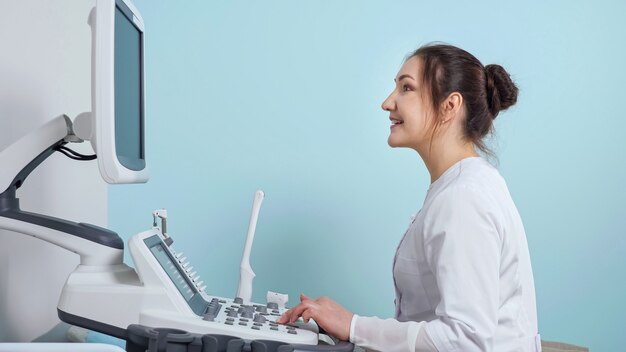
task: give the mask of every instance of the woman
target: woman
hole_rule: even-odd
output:
[[[526,237],[522,222],[504,181],[496,169],[478,155],[478,150],[491,155],[482,139],[490,133],[497,114],[515,104],[518,90],[506,71],[499,65],[483,65],[470,53],[449,45],[428,45],[418,49],[407,59],[397,75],[395,88],[381,106],[390,113],[391,129],[388,142],[391,147],[406,147],[416,150],[424,162],[431,176],[431,183],[422,208],[410,225],[399,245],[394,260],[393,275],[396,292],[395,319],[380,319],[376,317],[362,317],[351,313],[327,297],[316,299],[301,296],[301,303],[288,311],[279,319],[280,324],[292,322],[301,317],[306,321],[313,319],[330,334],[369,349],[381,351],[540,351],[534,285]]]

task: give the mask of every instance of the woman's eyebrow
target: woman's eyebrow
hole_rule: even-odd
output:
[[[400,76],[396,79],[394,79],[394,82],[400,81],[405,78],[409,78],[413,80],[416,80],[413,77],[407,74],[404,74]]]

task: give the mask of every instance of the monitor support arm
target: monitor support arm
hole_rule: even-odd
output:
[[[0,190],[5,191],[19,188],[30,173],[49,156],[54,152],[54,148],[65,144],[71,141],[79,142],[79,139],[73,139],[72,122],[66,115],[61,115],[51,120],[12,144],[0,152],[0,166],[3,170],[0,173]]]
[[[79,254],[82,265],[106,265],[121,264],[123,260],[123,241],[115,232],[89,224],[73,222],[20,210],[19,200],[16,196],[17,189],[21,187],[30,173],[60,147],[70,142],[83,142],[80,138],[76,137],[72,128],[72,122],[65,114],[57,117],[30,133],[0,152],[0,190],[4,190],[0,195],[0,229],[9,230],[38,238]]]

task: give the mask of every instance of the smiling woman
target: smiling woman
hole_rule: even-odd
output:
[[[388,142],[391,147],[406,147],[417,151],[430,173],[431,183],[422,208],[410,225],[399,245],[394,259],[393,272],[396,295],[395,319],[382,320],[376,317],[361,317],[348,311],[327,297],[312,299],[302,295],[301,303],[284,314],[279,322],[293,322],[300,317],[307,321],[312,318],[329,333],[372,350],[385,351],[541,351],[538,331],[534,282],[526,236],[522,222],[504,181],[496,169],[479,155],[479,151],[489,153],[482,140],[493,129],[493,121],[500,111],[512,106],[517,100],[517,88],[503,67],[495,65],[483,66],[474,56],[459,48],[447,45],[428,45],[418,49],[407,59],[397,75],[395,88],[382,105],[392,123]]]

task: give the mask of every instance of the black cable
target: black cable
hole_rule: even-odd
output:
[[[88,159],[80,158],[82,157],[77,157],[64,150],[58,149],[56,150],[60,152],[70,158],[74,160],[84,161]]]
[[[61,150],[69,153],[76,157],[87,160],[92,160],[96,158],[96,155],[85,155],[77,152],[71,149],[64,146],[59,146],[58,145],[57,150],[61,151]]]
[[[59,146],[58,149],[62,149],[70,153],[75,156],[80,157],[90,157],[90,156],[79,153],[71,149],[64,146]]]
[[[97,155],[93,154],[94,155],[85,155],[63,146],[59,146],[54,149],[60,152],[66,156],[74,160],[85,161],[93,160],[97,158]]]

